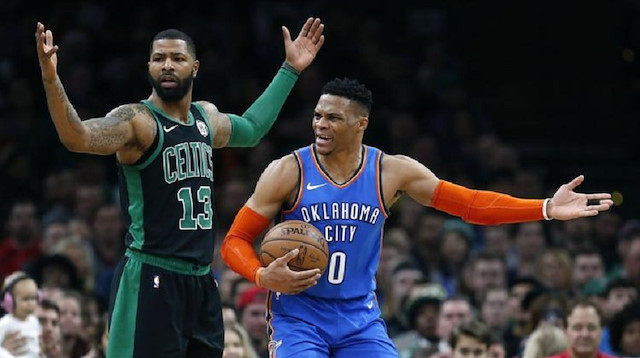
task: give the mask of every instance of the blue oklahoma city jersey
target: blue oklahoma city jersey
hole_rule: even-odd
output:
[[[300,186],[296,201],[291,209],[282,211],[282,220],[302,220],[316,226],[324,235],[329,247],[329,263],[317,285],[305,291],[305,294],[320,297],[338,299],[364,297],[376,289],[375,276],[380,256],[383,227],[388,214],[384,206],[381,193],[380,162],[383,154],[379,149],[363,145],[363,159],[357,171],[350,180],[342,184],[335,183],[324,171],[318,161],[313,145],[293,152],[301,169],[300,178]]]

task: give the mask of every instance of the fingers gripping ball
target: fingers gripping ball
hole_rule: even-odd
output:
[[[266,233],[260,248],[260,259],[262,264],[266,266],[276,259],[285,255],[292,250],[299,249],[298,255],[288,263],[289,267],[295,271],[299,271],[317,268],[324,272],[328,262],[329,251],[327,242],[320,231],[314,226],[303,221],[295,220],[289,220],[276,225]]]

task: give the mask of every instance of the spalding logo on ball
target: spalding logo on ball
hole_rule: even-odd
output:
[[[260,248],[260,259],[262,264],[266,266],[276,259],[285,255],[292,250],[299,249],[297,257],[290,261],[288,265],[292,270],[299,271],[317,268],[324,272],[328,262],[329,252],[327,243],[321,232],[314,226],[303,221],[295,220],[288,220],[276,225],[266,233]]]

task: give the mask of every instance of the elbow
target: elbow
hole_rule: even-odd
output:
[[[228,243],[230,238],[228,237],[230,236],[226,236],[223,241],[221,245],[220,250],[221,256],[224,262],[228,265],[229,252],[229,248]]]
[[[67,150],[71,152],[78,153],[82,150],[80,150],[80,145],[75,141],[67,139],[60,137],[60,140],[63,145]]]
[[[72,136],[59,134],[58,136],[62,144],[65,148],[71,152],[78,153],[83,153],[87,146],[86,143],[87,141],[82,137]]]

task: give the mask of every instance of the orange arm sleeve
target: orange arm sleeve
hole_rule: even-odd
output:
[[[221,254],[224,261],[232,270],[238,273],[250,281],[260,286],[257,273],[262,267],[254,248],[253,243],[256,237],[262,233],[270,224],[269,220],[247,206],[243,206],[236,216],[232,225],[223,241],[221,248]]]
[[[522,222],[544,220],[542,208],[544,200],[532,199],[522,199],[495,192],[474,190],[442,180],[441,179],[432,197],[431,206],[437,209],[459,217],[466,221],[474,224],[493,225]]]

